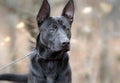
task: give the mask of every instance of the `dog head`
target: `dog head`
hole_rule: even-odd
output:
[[[38,37],[37,43],[43,44],[41,45],[49,49],[50,51],[55,52],[64,51],[68,51],[70,47],[71,30],[71,26],[73,21],[74,11],[74,5],[73,0],[69,0],[69,1],[64,8],[61,16],[59,17],[51,17],[50,14],[50,6],[47,0],[44,0],[42,5],[38,13],[37,17],[37,21],[40,32],[40,35]],[[38,45],[37,47],[39,47]]]

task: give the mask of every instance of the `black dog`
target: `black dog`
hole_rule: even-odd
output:
[[[74,5],[73,0],[69,0],[69,1],[66,5],[63,11],[62,16],[58,17],[50,17],[50,8],[49,4],[47,0],[44,0],[40,10],[37,16],[37,20],[40,33],[39,34],[37,38],[37,41],[36,48],[30,56],[31,56],[30,61],[31,62],[29,74],[25,75],[6,74],[0,75],[0,80],[5,80],[17,82],[32,83],[71,83],[71,70],[69,64],[69,60],[67,52],[68,51],[70,50],[70,46],[71,30],[71,25],[73,21],[74,11]]]

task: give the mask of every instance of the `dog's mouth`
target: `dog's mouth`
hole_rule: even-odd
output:
[[[70,44],[66,45],[62,46],[64,45],[57,44],[55,45],[50,45],[48,46],[48,50],[52,53],[61,52],[65,52],[70,51]]]
[[[55,50],[55,48],[51,51],[54,52],[66,52],[70,50],[70,46],[64,46],[66,47],[56,48]]]
[[[66,46],[61,49],[66,52],[70,50],[70,46]]]

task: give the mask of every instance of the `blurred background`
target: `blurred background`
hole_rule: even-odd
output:
[[[71,50],[69,53],[70,55],[70,62],[72,69],[72,83],[120,83],[120,0],[74,0],[75,4],[75,15],[74,22],[72,28]],[[3,66],[30,53],[30,51],[34,49],[35,45],[36,37],[38,33],[36,22],[36,16],[41,5],[43,0],[0,0],[0,73],[27,73],[29,68],[29,57],[27,57],[20,61],[6,68],[2,69]],[[63,9],[68,0],[48,0],[51,6],[51,15],[58,16],[60,16]],[[11,83],[9,82],[4,82],[0,81],[0,83]]]

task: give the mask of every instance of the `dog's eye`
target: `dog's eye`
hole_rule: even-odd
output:
[[[54,25],[50,28],[50,32],[55,32],[57,28],[57,27],[58,26]]]
[[[66,29],[66,27],[67,26],[63,25],[63,28]]]
[[[51,32],[55,32],[57,30],[55,28],[51,28],[50,31]]]
[[[54,27],[52,28],[57,29],[57,26],[55,25],[52,26]]]

